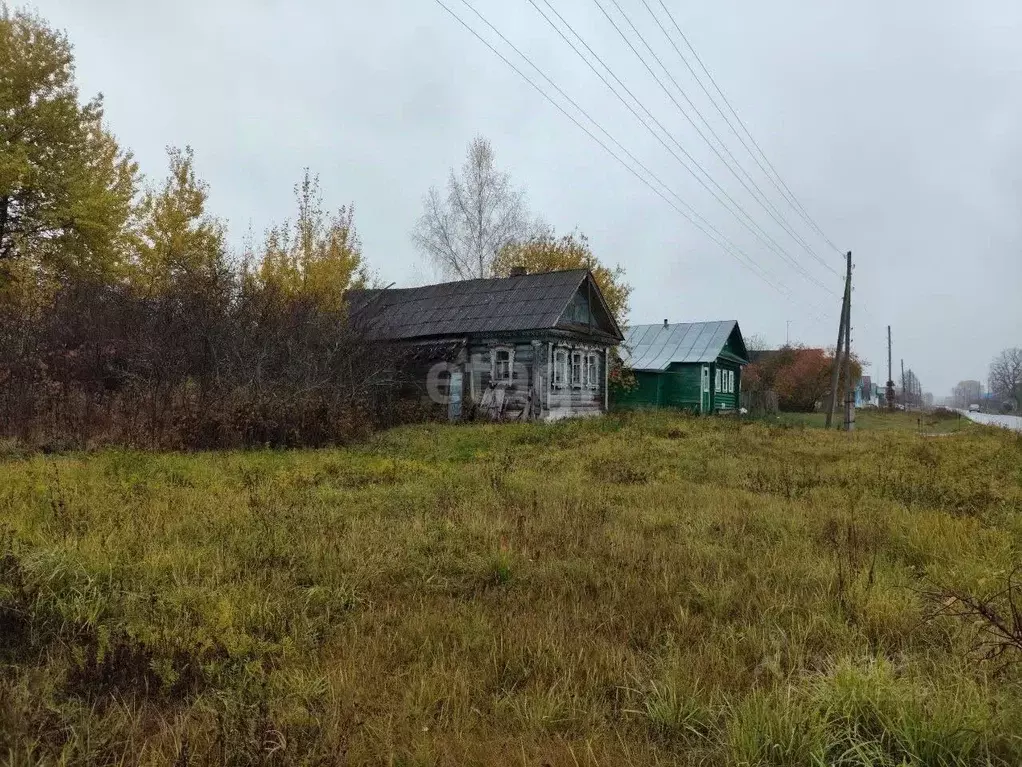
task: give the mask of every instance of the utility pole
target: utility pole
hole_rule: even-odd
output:
[[[901,359],[901,382],[903,406],[906,411],[908,410],[906,393],[905,384],[905,378],[904,361],[905,360]]]
[[[790,346],[790,328],[791,320],[786,320],[786,346]]]
[[[887,329],[888,331],[888,375],[886,395],[888,410],[892,412],[895,408],[895,393],[892,369],[892,355],[891,332],[890,324]]]
[[[850,250],[847,254],[847,276],[845,322],[844,376],[846,389],[844,426],[845,431],[854,431],[855,417],[854,407],[855,403],[854,386],[851,373],[850,350],[851,320],[851,287],[852,265],[852,254]]]
[[[850,280],[851,274],[849,268],[846,278],[845,290],[843,295],[839,326],[838,340],[835,349],[828,406],[825,423],[826,428],[831,428],[838,397],[842,359],[842,355],[845,337],[847,315],[850,296]]]

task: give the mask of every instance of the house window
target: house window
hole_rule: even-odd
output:
[[[568,377],[568,351],[565,349],[556,349],[554,352],[554,361],[552,375],[552,383],[555,388],[563,388],[567,385]]]
[[[733,394],[735,393],[735,371],[729,371],[729,392]]]
[[[571,368],[570,375],[572,388],[581,388],[582,384],[583,366],[583,354],[579,351],[573,351],[571,354]]]
[[[498,347],[491,350],[491,376],[494,383],[510,383],[512,380],[512,376],[514,352],[513,349],[505,347]]]
[[[722,392],[722,370],[718,367],[715,372],[715,390],[718,394]]]
[[[599,356],[595,353],[590,353],[586,355],[586,367],[585,378],[586,386],[591,389],[599,389]]]

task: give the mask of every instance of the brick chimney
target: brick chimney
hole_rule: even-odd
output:
[[[668,319],[665,318],[663,321],[663,325],[664,329],[667,329],[669,326]]]

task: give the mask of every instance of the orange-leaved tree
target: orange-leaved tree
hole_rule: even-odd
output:
[[[750,391],[776,391],[780,410],[790,412],[810,412],[826,399],[830,387],[834,356],[823,349],[800,346],[786,346],[776,351],[762,353],[757,361],[746,368],[743,374],[743,389]],[[861,362],[852,354],[850,374],[854,382],[859,380],[862,369]]]

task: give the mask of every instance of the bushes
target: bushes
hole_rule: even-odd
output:
[[[0,436],[20,438],[25,444],[55,451],[110,443],[149,448],[214,448],[260,445],[288,447],[342,443],[359,438],[378,423],[386,423],[396,380],[393,354],[363,341],[342,310],[331,311],[312,302],[242,282],[228,273],[156,298],[141,297],[129,287],[82,284],[65,287],[54,296],[50,310],[33,316],[0,310],[0,381]]]

